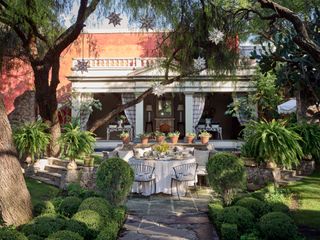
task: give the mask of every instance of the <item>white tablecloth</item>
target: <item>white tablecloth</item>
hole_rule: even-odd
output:
[[[144,183],[140,184],[140,192],[139,189],[138,183],[135,183],[132,188],[132,192],[139,192],[147,196],[153,193],[160,193],[171,194],[171,177],[174,176],[174,172],[173,167],[184,164],[195,163],[196,159],[193,157],[181,160],[147,160],[137,159],[133,158],[129,159],[129,164],[142,164],[156,167],[154,172],[156,179],[156,189],[154,192],[154,186],[152,186],[152,193],[151,190],[150,183]],[[184,184],[180,184],[178,181],[179,194],[182,196],[185,195],[186,191]],[[172,194],[176,195],[176,185],[175,180],[173,183]],[[194,182],[189,181],[189,186],[193,186]]]

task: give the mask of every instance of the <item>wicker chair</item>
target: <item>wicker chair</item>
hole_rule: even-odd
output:
[[[151,197],[153,187],[152,183],[154,183],[154,193],[156,190],[156,178],[154,174],[154,172],[155,168],[153,166],[141,164],[132,164],[130,165],[134,171],[135,176],[134,177],[134,182],[137,182],[139,185],[138,189],[139,188],[140,190],[140,184],[143,183],[150,182],[150,195]],[[139,191],[138,193],[140,193]]]
[[[196,177],[196,173],[198,165],[197,163],[187,163],[189,164],[184,164],[173,167],[174,172],[174,176],[171,177],[171,194],[172,196],[172,191],[173,181],[177,182],[176,183],[176,189],[179,200],[180,200],[180,197],[178,187],[178,182],[187,184],[187,183],[191,181],[195,182],[194,183],[194,188],[195,186],[197,196],[198,196],[196,182],[195,183]],[[186,190],[186,195],[188,190],[188,185],[187,185]]]

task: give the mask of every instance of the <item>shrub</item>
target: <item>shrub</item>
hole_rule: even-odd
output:
[[[262,215],[266,213],[267,207],[265,203],[259,200],[252,197],[245,197],[237,201],[235,205],[237,206],[241,206],[247,208],[256,218],[260,218]]]
[[[28,240],[43,240],[43,238],[37,235],[32,234],[27,236]]]
[[[75,232],[84,237],[86,237],[88,231],[86,225],[83,223],[76,221],[72,219],[71,219],[66,222],[64,228],[62,229],[70,231]]]
[[[249,232],[251,233],[247,233],[243,235],[241,235],[240,240],[258,240],[262,239],[260,238],[258,233],[254,232]]]
[[[28,240],[28,238],[26,236],[14,229],[6,227],[0,227],[0,240]]]
[[[224,223],[221,227],[221,236],[223,240],[237,240],[238,238],[238,229],[237,224]]]
[[[107,219],[111,218],[112,214],[112,209],[108,201],[102,198],[96,197],[91,197],[93,198],[88,198],[84,200],[81,204],[79,208],[79,211],[88,210],[92,210],[98,213],[103,217],[106,219]]]
[[[119,158],[111,158],[104,161],[99,167],[97,171],[97,180],[96,178],[97,185],[100,190],[106,197],[109,202],[114,205],[119,205],[123,203],[130,191],[134,178],[134,173],[132,169],[128,163],[123,160]]]
[[[60,230],[64,227],[65,223],[66,220],[57,215],[51,214],[44,214],[46,215],[41,215],[33,219],[30,223],[23,226],[22,228],[22,232],[27,236],[32,235],[36,235],[41,237],[44,238],[48,237],[49,235]]]
[[[67,195],[69,196],[73,196],[81,198],[81,199],[85,199],[89,197],[93,197],[98,196],[94,191],[87,190],[81,187],[79,183],[70,183],[67,187]]]
[[[117,235],[119,230],[119,227],[117,222],[113,220],[110,220],[99,234],[96,240],[115,240],[117,239]]]
[[[77,211],[82,201],[80,198],[72,196],[68,196],[70,197],[66,197],[61,203],[59,208],[59,212],[64,215],[68,217],[70,217],[74,215]]]
[[[223,223],[236,224],[237,224],[239,233],[244,233],[251,229],[254,225],[254,217],[252,213],[247,209],[243,207],[237,206],[230,206],[232,207],[227,207],[222,210],[220,214],[218,214],[217,221],[218,228],[219,227],[221,227]]]
[[[89,232],[88,231],[88,235],[92,238],[95,238],[98,234],[103,228],[106,222],[104,218],[96,212],[91,210],[82,210],[84,211],[77,212],[72,218],[72,219],[81,223],[85,224]]]
[[[270,202],[272,203],[268,203],[269,207],[270,207],[270,211],[274,212],[278,212],[287,213],[285,214],[289,213],[290,210],[288,206],[281,202]]]
[[[83,240],[84,238],[77,233],[71,231],[63,230],[64,231],[59,231],[52,234],[46,239],[48,240]]]
[[[218,215],[222,212],[223,208],[222,204],[220,202],[216,202],[214,203],[210,203],[208,204],[209,216],[212,222],[216,224],[217,218]]]
[[[121,227],[125,219],[126,215],[126,209],[123,207],[116,207],[112,209],[112,218],[116,223],[117,221],[118,226]]]
[[[221,195],[223,200],[224,204],[229,205],[231,202],[233,197],[236,190],[245,186],[246,176],[245,168],[243,163],[241,159],[232,154],[228,153],[217,153],[211,158],[209,160],[207,164],[207,169],[209,182],[211,186],[215,191]]]
[[[64,197],[56,197],[52,199],[51,200],[51,201],[55,208],[56,209],[58,210],[59,209],[61,204],[64,199]]]
[[[55,207],[51,201],[45,201],[40,203],[39,203],[35,205],[33,211],[34,211],[34,215],[37,216],[43,214],[54,214],[56,213],[55,208]]]
[[[265,238],[266,239],[278,239],[280,240],[293,239],[296,237],[297,233],[297,229],[293,221],[290,217],[283,213],[279,212],[271,212],[261,217],[260,221],[259,222],[259,226],[262,234]]]

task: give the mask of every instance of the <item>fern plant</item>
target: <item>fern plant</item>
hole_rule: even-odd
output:
[[[59,137],[59,142],[61,146],[63,154],[67,157],[72,161],[75,161],[76,158],[80,158],[84,155],[90,155],[94,150],[93,145],[95,141],[95,138],[93,133],[88,131],[85,131],[81,130],[80,125],[74,122],[75,123],[70,123],[66,124],[64,128],[60,138]]]
[[[286,121],[277,121],[273,119],[271,122],[263,121],[257,122],[253,121],[247,126],[251,129],[254,129],[249,136],[246,136],[247,144],[252,150],[253,155],[263,161],[271,161],[288,168],[298,164],[303,155],[302,149],[299,143],[302,139],[298,134],[291,129],[286,127]]]
[[[19,154],[19,157],[22,158],[22,156],[30,156],[32,161],[41,156],[45,152],[48,145],[50,141],[50,134],[48,131],[48,125],[40,121],[35,121],[37,122],[27,123],[20,127],[15,130],[13,136],[15,145]]]
[[[302,139],[303,140],[299,141],[300,144],[302,148],[304,156],[306,157],[311,156],[315,159],[320,160],[320,126],[317,124],[310,124],[306,122],[302,122],[292,126],[292,129],[298,134],[299,134]]]

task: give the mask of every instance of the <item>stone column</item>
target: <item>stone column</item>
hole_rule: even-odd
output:
[[[136,113],[135,128],[135,138],[138,138],[140,133],[141,135],[144,131],[144,103],[143,99],[140,103],[136,104],[136,108],[135,115]],[[137,98],[141,93],[137,94],[136,95]]]
[[[186,133],[189,132],[194,132],[193,123],[193,94],[191,93],[185,93],[185,129]]]

